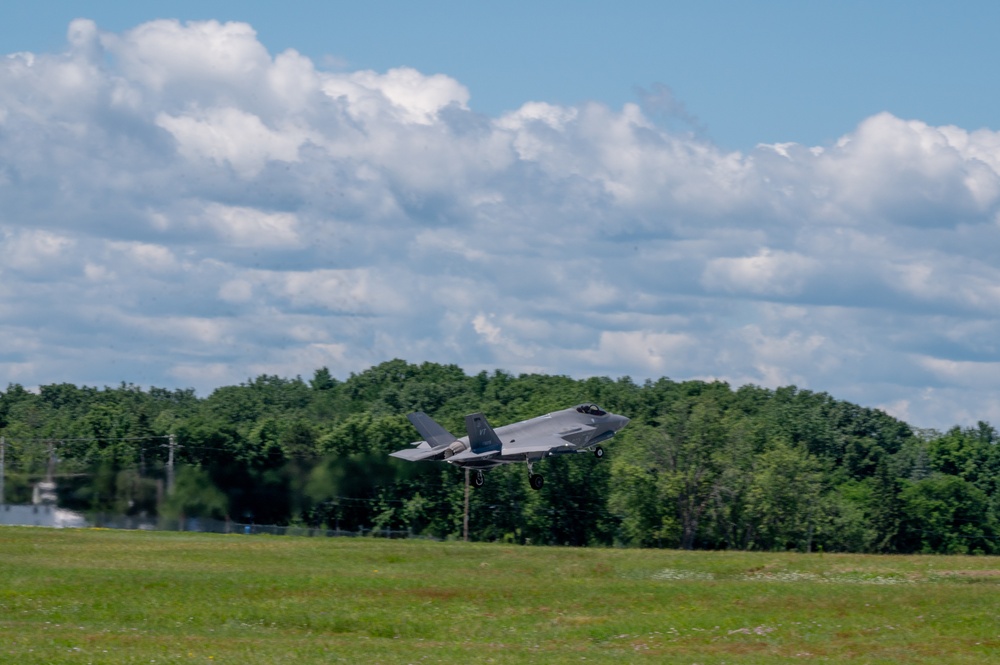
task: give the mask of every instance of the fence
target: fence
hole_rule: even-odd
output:
[[[206,518],[185,518],[181,519],[159,518],[147,518],[123,516],[95,515],[88,520],[91,526],[99,528],[193,532],[229,534],[316,537],[361,537],[365,536],[391,538],[421,538],[425,536],[417,536],[406,530],[378,529],[368,529],[364,528],[354,531],[338,529],[316,528],[294,525],[287,526],[252,524]]]
[[[86,527],[87,523],[83,516],[79,513],[58,508],[51,505],[22,505],[0,504],[0,525],[44,526],[61,528],[66,527]]]
[[[374,529],[363,528],[356,530],[328,529],[294,525],[287,526],[252,524],[205,518],[191,518],[175,519],[96,514],[86,517],[80,514],[48,506],[6,504],[0,507],[0,525],[46,526],[55,527],[84,527],[131,530],[192,532],[228,534],[314,537],[375,537],[396,539],[405,538],[431,539],[429,536],[415,535],[408,530]]]

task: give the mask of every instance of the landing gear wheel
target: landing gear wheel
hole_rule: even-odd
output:
[[[472,477],[472,483],[474,487],[479,488],[485,484],[485,480],[483,472],[478,469]]]
[[[604,450],[601,446],[597,446],[594,450],[594,454],[597,459],[599,459],[603,458],[605,453]]]
[[[529,483],[532,489],[536,490],[540,490],[543,486],[544,482],[544,478],[539,474],[531,474],[529,477]]]

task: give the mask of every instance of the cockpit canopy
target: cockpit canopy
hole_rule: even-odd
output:
[[[598,405],[594,404],[584,404],[577,407],[576,410],[581,413],[596,416],[601,416],[606,415],[607,412],[601,409]]]

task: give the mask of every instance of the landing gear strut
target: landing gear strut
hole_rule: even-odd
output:
[[[533,462],[529,460],[526,460],[529,473],[529,483],[532,489],[537,491],[543,487],[544,479],[540,474],[535,474],[533,471]]]
[[[472,483],[474,487],[478,488],[482,487],[485,483],[485,479],[482,470],[476,470],[474,475],[472,477]]]

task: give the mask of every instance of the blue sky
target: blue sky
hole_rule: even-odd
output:
[[[392,357],[459,364],[467,370],[721,380],[774,387],[793,384],[885,410],[923,428],[1000,420],[1000,125],[992,76],[999,9],[990,4],[838,3],[507,3],[491,12],[474,3],[160,3],[10,4],[0,7],[0,385],[137,383],[210,391],[263,373],[307,376],[323,365],[341,377]]]
[[[1000,54],[994,27],[1000,23],[1000,4],[984,1],[959,3],[884,1],[803,2],[796,0],[751,3],[738,1],[660,2],[639,1],[605,2],[572,1],[483,3],[456,2],[287,2],[195,0],[150,3],[50,0],[42,4],[12,0],[0,7],[0,40],[5,52],[61,49],[69,21],[81,16],[95,20],[102,29],[118,32],[155,18],[249,22],[273,54],[292,47],[318,62],[340,62],[345,68],[385,70],[405,65],[426,73],[445,73],[470,88],[473,109],[491,116],[517,108],[526,101],[574,104],[594,100],[616,107],[637,99],[635,88],[666,84],[712,141],[726,148],[747,150],[758,143],[793,141],[818,146],[835,140],[863,118],[884,111],[937,125],[954,124],[969,129],[994,126],[1000,94],[989,78]]]

